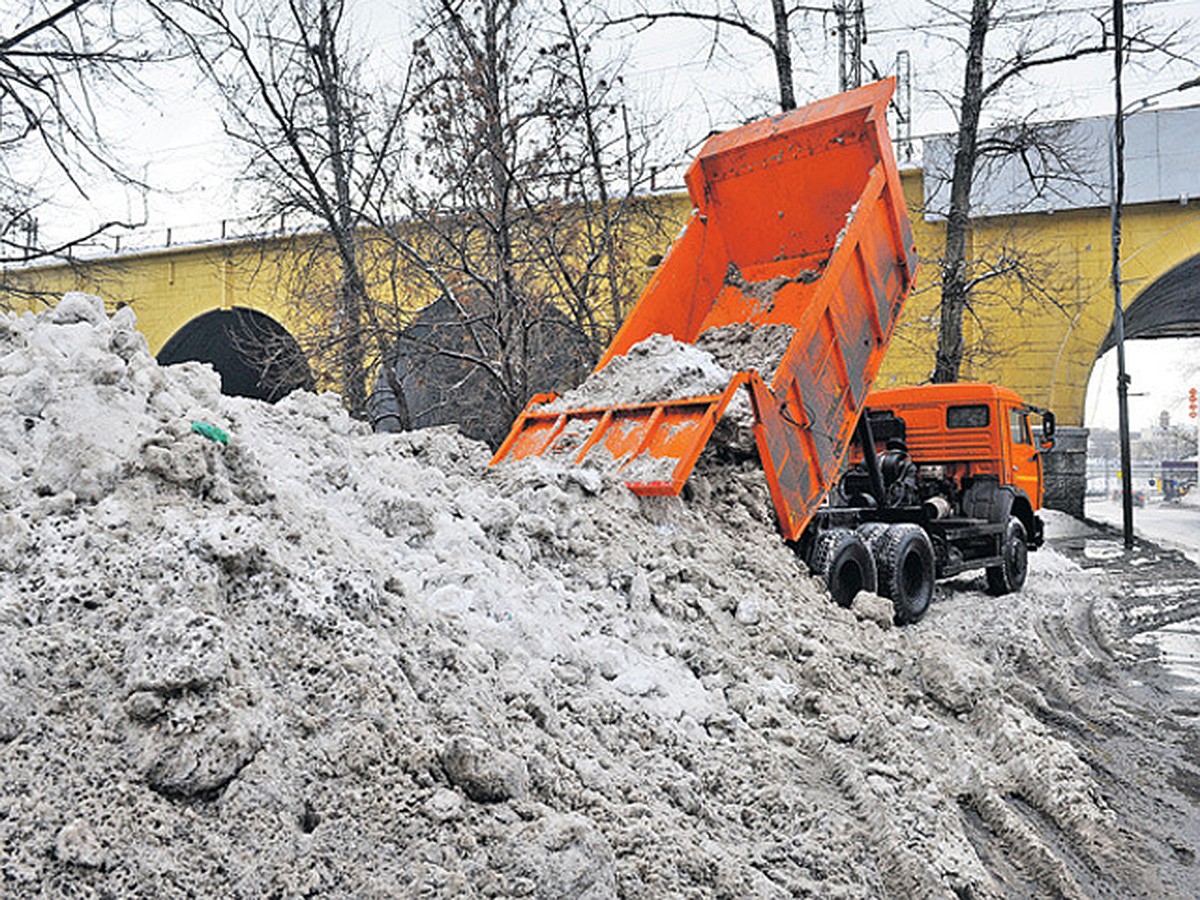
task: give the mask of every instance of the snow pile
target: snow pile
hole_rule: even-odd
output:
[[[544,411],[554,412],[620,404],[633,404],[721,393],[732,378],[733,372],[717,363],[710,353],[662,334],[655,334],[631,347],[624,355],[616,357],[578,386],[542,407]]]
[[[791,325],[777,324],[756,326],[749,323],[738,323],[709,329],[699,336],[696,342],[698,348],[712,355],[719,364],[732,370],[756,369],[766,383],[770,384],[796,330]]]
[[[738,371],[754,368],[769,385],[795,332],[791,326],[739,323],[705,330],[694,343],[681,342],[665,334],[653,334],[590,375],[581,385],[541,406],[539,411],[555,413],[721,394]],[[747,391],[738,391],[727,407],[711,444],[720,446],[729,454],[749,458],[755,454],[754,415]],[[590,453],[583,463],[603,478],[634,482],[670,479],[677,462],[675,458],[656,458],[646,452],[631,462],[628,458],[612,460],[606,453]],[[598,424],[596,419],[572,419],[549,452],[563,460],[574,456]]]
[[[983,656],[922,626],[893,630],[870,597],[843,611],[821,595],[775,530],[761,472],[753,465],[695,477],[687,499],[641,499],[549,465],[487,471],[485,448],[446,431],[370,436],[328,396],[295,394],[273,407],[220,395],[215,373],[194,363],[159,369],[125,309],[109,319],[97,300],[70,294],[52,313],[0,319],[0,760],[0,892],[6,895],[708,897],[1006,895],[1013,866],[1033,892],[1078,896],[1093,873],[1141,891],[1154,870],[1137,864],[1082,759],[1003,689]],[[203,422],[228,432],[228,445],[192,431]]]
[[[614,357],[605,367],[594,372],[582,384],[541,407],[543,411],[552,412],[627,404],[634,404],[718,394],[727,387],[736,371],[755,368],[769,384],[795,331],[791,326],[739,323],[710,329],[701,334],[695,343],[682,342],[663,334],[654,334],[631,347],[624,355]]]

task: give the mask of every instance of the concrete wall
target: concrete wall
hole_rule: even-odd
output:
[[[1015,389],[1026,401],[1054,410],[1062,424],[1082,426],[1088,381],[1099,349],[1112,324],[1110,219],[1107,207],[976,219],[969,235],[969,256],[994,260],[1019,256],[1036,289],[1010,274],[982,282],[964,321],[966,351],[960,379],[996,382]],[[924,214],[921,172],[905,172],[903,179],[921,265],[916,286],[902,315],[875,387],[923,383],[932,374],[939,316],[941,270],[937,260],[944,250],[944,223]],[[1193,204],[1175,202],[1129,204],[1124,213],[1122,250],[1126,308],[1157,278],[1200,253],[1200,219]]]

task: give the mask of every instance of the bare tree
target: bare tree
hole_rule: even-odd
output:
[[[352,415],[366,416],[369,364],[381,355],[393,330],[379,325],[369,286],[379,257],[369,246],[385,216],[388,192],[396,182],[403,120],[404,85],[367,84],[362,34],[355,32],[344,0],[288,0],[267,4],[244,0],[174,0],[154,7],[187,44],[196,61],[226,100],[225,130],[248,154],[246,177],[257,188],[263,222],[291,221],[316,231],[286,242],[272,244],[301,262],[291,266],[292,295],[305,311],[302,320],[308,323],[296,339],[317,364],[323,381],[340,387]]]
[[[997,277],[997,263],[982,256],[968,257],[968,240],[972,210],[972,189],[988,164],[1002,158],[1018,158],[1039,192],[1053,191],[1055,184],[1080,177],[1071,148],[1063,142],[1064,129],[1058,124],[1040,125],[1029,120],[994,114],[989,130],[981,127],[987,113],[1011,101],[1011,91],[1028,83],[1028,77],[1039,70],[1111,51],[1112,37],[1104,19],[1079,9],[1069,16],[1052,3],[1030,5],[1009,0],[971,0],[969,11],[958,4],[932,3],[941,19],[957,22],[965,32],[939,30],[930,32],[953,43],[964,61],[962,91],[942,94],[957,118],[941,271],[940,319],[933,382],[958,381],[965,350],[963,324],[981,284]],[[1147,27],[1127,36],[1128,54],[1157,53],[1169,44],[1170,37],[1155,37]],[[1021,265],[1019,255],[1013,255],[998,269],[1031,281],[1032,273]]]
[[[534,392],[573,383],[591,366],[636,293],[640,273],[627,256],[634,236],[652,236],[659,224],[652,205],[636,198],[635,191],[647,178],[639,162],[645,146],[620,100],[620,76],[592,64],[592,42],[568,2],[431,0],[425,9],[424,34],[416,46],[415,110],[423,125],[419,157],[421,175],[405,195],[412,219],[397,241],[406,251],[409,268],[440,300],[400,341],[401,366],[414,420],[466,422],[469,433],[495,442]]]
[[[102,127],[98,104],[100,91],[110,102],[114,97],[139,98],[145,94],[140,75],[144,67],[161,57],[144,16],[138,15],[135,5],[114,0],[65,0],[57,5],[46,0],[30,0],[5,13],[0,38],[0,264],[23,263],[63,257],[105,231],[132,223],[110,220],[72,232],[61,231],[48,240],[44,229],[39,229],[38,214],[55,182],[66,185],[81,200],[88,196],[91,181],[97,177],[135,183],[111,151]]]
[[[783,112],[797,107],[795,86],[796,77],[792,42],[798,19],[834,19],[839,39],[839,89],[844,90],[862,83],[862,45],[865,40],[865,14],[862,0],[832,0],[826,5],[793,4],[785,0],[770,0],[751,8],[737,0],[669,0],[665,5],[653,7],[642,5],[635,12],[611,16],[607,26],[633,25],[639,32],[663,22],[680,21],[699,23],[710,28],[709,59],[722,49],[736,57],[736,51],[725,44],[728,35],[733,35],[767,49],[774,63],[779,107]]]
[[[1027,221],[1018,217],[991,218],[985,228],[973,228],[969,246],[967,291],[970,300],[963,312],[963,328],[970,333],[969,352],[965,355],[975,371],[998,371],[1023,349],[1014,330],[1022,320],[1040,321],[1047,311],[1055,311],[1068,322],[1078,317],[1089,302],[1086,292],[1080,291],[1075,271],[1062,266],[1056,243],[1046,235],[1044,220]],[[937,315],[907,315],[900,323],[892,339],[893,355],[914,360],[928,359],[930,348],[937,346],[941,321]],[[913,309],[936,308],[941,289],[940,281],[930,283],[921,280],[913,291],[910,304]],[[1000,320],[1012,326],[1000,332],[993,326]]]

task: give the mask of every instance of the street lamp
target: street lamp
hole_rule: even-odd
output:
[[[1133,548],[1133,512],[1130,437],[1128,403],[1130,377],[1126,373],[1120,249],[1121,237],[1121,211],[1124,187],[1124,118],[1146,109],[1159,96],[1200,86],[1200,77],[1193,78],[1175,87],[1157,92],[1142,98],[1125,108],[1122,101],[1123,0],[1114,0],[1115,62],[1115,109],[1114,126],[1110,133],[1110,205],[1112,260],[1112,284],[1114,301],[1113,330],[1117,353],[1118,373],[1117,380],[1120,456],[1122,487],[1122,516],[1124,545],[1127,551]]]

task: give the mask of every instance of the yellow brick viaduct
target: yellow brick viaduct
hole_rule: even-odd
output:
[[[965,324],[968,352],[961,377],[1007,383],[1034,404],[1053,407],[1063,425],[1082,425],[1088,377],[1111,324],[1109,210],[1099,208],[997,217],[973,222],[971,241],[974,248],[1015,245],[1035,259],[1051,285],[1054,303],[1025,295],[1012,280],[999,279]],[[56,293],[79,289],[101,295],[111,306],[131,304],[154,354],[191,321],[211,311],[246,307],[265,313],[290,330],[297,312],[278,295],[286,274],[248,249],[246,241],[175,247],[84,262],[7,271],[6,283]],[[1127,310],[1155,280],[1200,253],[1200,209],[1185,204],[1160,202],[1125,207],[1123,265]],[[924,265],[881,374],[879,386],[924,382],[931,372],[937,325],[938,268],[931,263]],[[922,177],[918,170],[902,175],[920,257],[935,260],[943,244],[942,226],[921,217]],[[681,220],[686,213],[686,198],[665,195],[662,200]],[[1200,334],[1200,302],[1196,303],[1194,333]],[[646,257],[663,248],[647,248]]]

